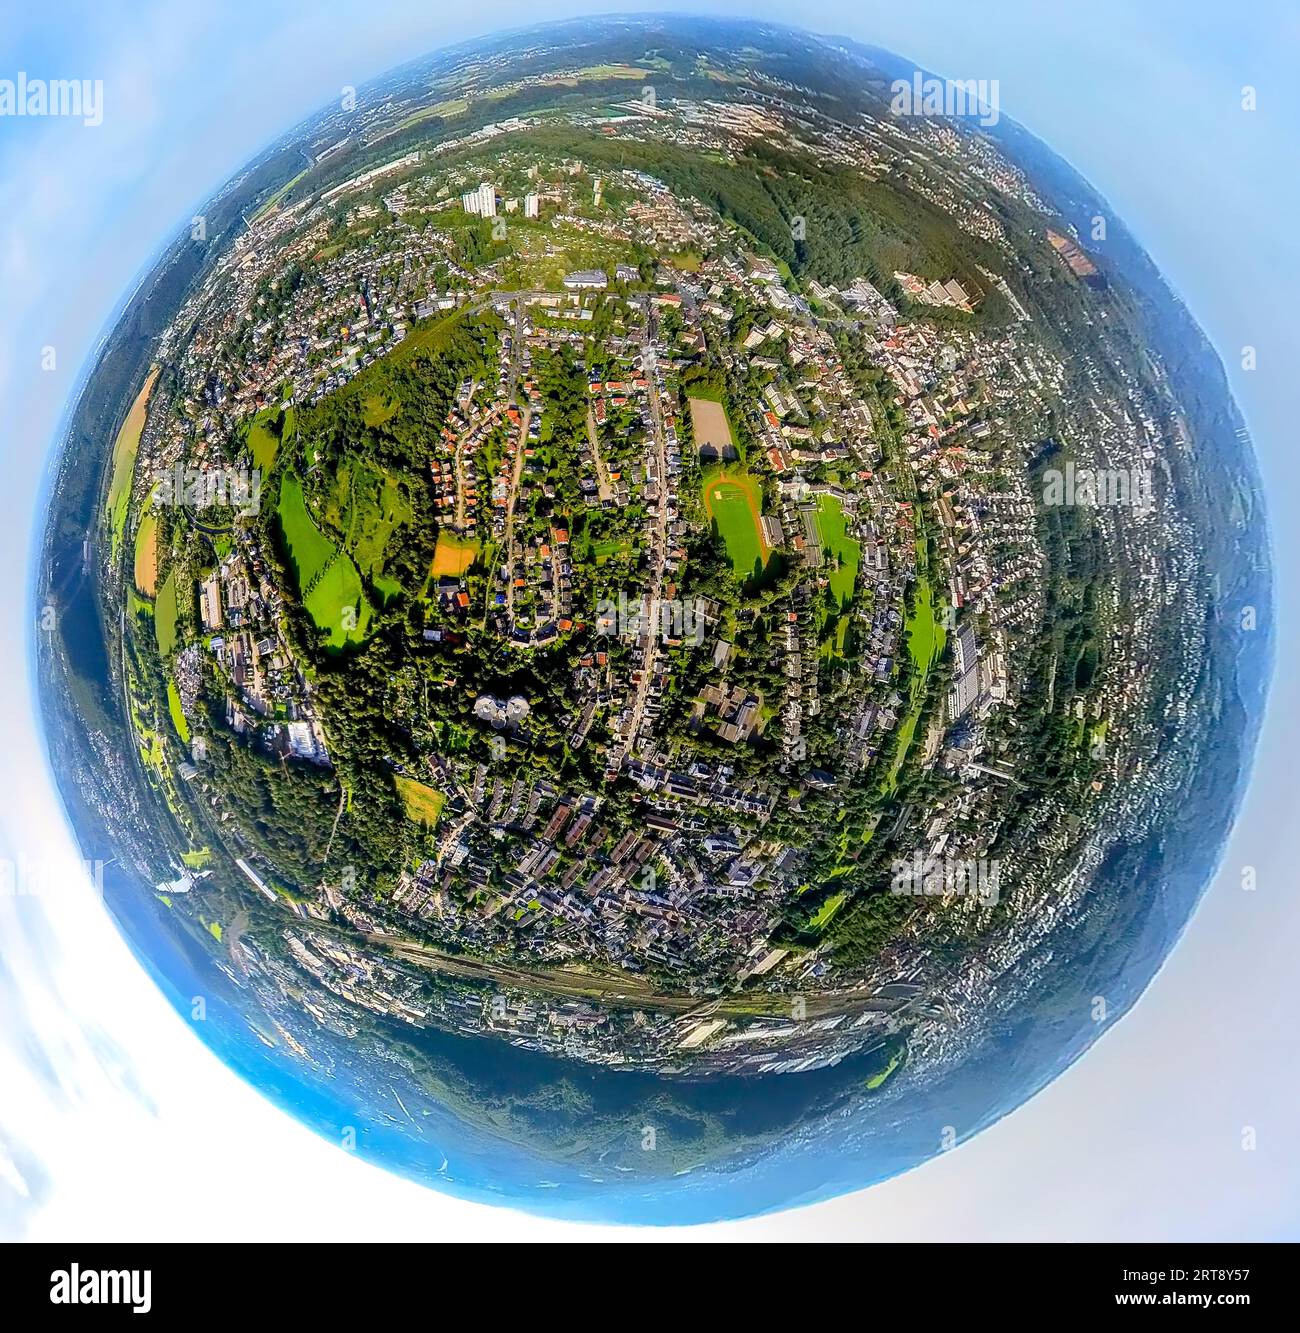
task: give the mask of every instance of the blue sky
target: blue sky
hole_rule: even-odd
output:
[[[882,45],[951,77],[997,78],[1003,107],[1090,178],[1147,248],[1218,347],[1255,438],[1277,545],[1279,666],[1254,783],[1222,873],[1176,952],[1137,1008],[1050,1089],[971,1143],[899,1180],[801,1213],[711,1230],[709,1234],[947,1238],[1296,1237],[1300,1166],[1294,1111],[1300,1083],[1296,1028],[1300,908],[1291,831],[1297,824],[1294,542],[1300,515],[1293,451],[1299,283],[1291,238],[1300,207],[1294,148],[1300,140],[1300,12],[1289,4],[1123,3],[827,3],[803,12],[756,1],[707,11],[788,21]],[[59,416],[107,320],[166,237],[249,156],[311,110],[396,63],[468,35],[617,5],[499,3],[481,10],[402,3],[61,4],[56,10],[1,1],[0,74],[105,80],[104,125],[0,119],[0,441],[7,483],[0,537],[10,569],[27,567],[37,494]],[[71,876],[59,894],[0,905],[0,1235],[154,1235],[165,1217],[170,1235],[431,1236],[446,1234],[563,1238],[579,1230],[452,1201],[390,1177],[317,1141],[226,1073],[161,1001],[85,889]],[[1,586],[8,693],[0,706],[7,750],[0,771],[0,855],[67,853],[67,834],[44,771],[22,664],[27,585],[12,577]],[[239,1156],[243,1173],[211,1171],[212,1147]],[[29,1056],[32,1035],[53,1052],[43,1073]],[[1255,866],[1259,889],[1240,891],[1241,866]],[[1241,110],[1243,85],[1257,89],[1258,110]],[[1240,369],[1244,345],[1257,348],[1257,370]],[[1242,1152],[1243,1127],[1256,1129],[1257,1150]],[[53,346],[55,370],[40,370],[42,348]],[[268,1194],[248,1209],[255,1177]]]

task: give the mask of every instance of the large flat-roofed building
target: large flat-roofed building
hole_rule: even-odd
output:
[[[594,289],[605,289],[608,284],[608,278],[603,270],[580,270],[564,275],[563,284],[565,288],[571,290]]]
[[[219,577],[215,572],[201,584],[200,609],[204,629],[209,631],[220,629],[222,625],[222,613]]]
[[[955,720],[965,715],[976,702],[981,692],[980,683],[978,649],[973,626],[968,623],[963,626],[954,639],[954,670],[953,683],[949,693],[948,704],[950,719]]]

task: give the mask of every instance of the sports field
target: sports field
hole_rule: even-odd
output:
[[[758,481],[742,466],[726,468],[715,467],[706,470],[702,479],[702,498],[708,518],[717,524],[737,575],[743,578],[752,577],[757,569],[766,565],[771,553],[764,539],[760,522],[761,508],[761,492]]]

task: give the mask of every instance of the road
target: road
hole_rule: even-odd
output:
[[[474,430],[472,425],[456,439],[453,451],[456,486],[456,505],[455,528],[458,533],[463,533],[465,529],[465,481],[463,469],[463,449],[465,438]],[[473,398],[479,387],[479,383],[476,379],[472,384],[468,401],[471,405]]]
[[[662,410],[659,399],[660,373],[654,348],[655,324],[653,308],[647,300],[643,305],[646,323],[642,349],[642,370],[647,383],[647,394],[652,424],[652,441],[658,485],[657,499],[648,523],[650,566],[644,601],[645,619],[640,628],[645,638],[645,650],[640,675],[633,695],[629,720],[610,765],[611,772],[620,767],[634,746],[640,733],[651,683],[656,668],[659,643],[660,605],[666,556],[668,497],[666,478],[666,446]]]
[[[589,441],[594,461],[598,490],[598,498],[603,502],[612,498],[614,493],[600,449],[598,429],[593,404],[589,402],[586,416]]]
[[[516,444],[513,474],[506,505],[503,559],[507,571],[506,588],[506,610],[510,625],[514,626],[513,606],[515,554],[513,540],[515,510],[521,482],[531,418],[531,403],[526,399],[520,409],[521,417]],[[518,404],[518,388],[521,370],[521,348],[524,305],[517,297],[521,294],[511,294],[515,323],[512,345],[511,368],[507,387],[509,400]]]

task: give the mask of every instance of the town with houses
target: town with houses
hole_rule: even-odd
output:
[[[144,751],[194,846],[158,891],[196,904],[213,889],[220,851],[277,921],[273,931],[225,930],[229,974],[316,979],[315,1016],[346,1031],[348,1007],[606,1063],[782,1072],[818,1067],[962,1007],[1082,890],[1087,828],[1158,795],[1158,766],[1140,756],[1156,727],[1143,655],[1194,556],[1165,515],[1116,509],[1044,517],[1041,469],[1064,440],[1097,466],[1155,474],[1179,437],[1134,369],[1104,354],[1108,333],[1086,254],[987,139],[929,122],[841,124],[769,80],[734,101],[615,95],[563,115],[510,115],[370,166],[318,192],[286,190],[246,219],[163,334],[131,489],[135,565],[127,594],[174,707]],[[948,271],[877,270],[799,279],[772,249],[651,164],[681,154],[736,163],[759,144],[869,178],[902,159],[916,167],[911,188],[991,261]],[[273,772],[314,774],[333,821],[287,871],[212,758],[220,731]],[[1077,348],[1049,335],[1022,282],[1025,267],[989,194],[1015,201],[1090,322],[1092,340]],[[1085,580],[1053,564],[1090,542],[1119,569],[1088,594],[1086,636],[1053,627],[1053,651],[1077,653],[1068,691],[1031,727],[1022,710],[1041,685],[1044,627]],[[258,513],[163,505],[157,480],[178,466],[257,474]],[[924,864],[1000,862],[1000,900],[921,888],[902,902],[890,869],[917,853]],[[378,775],[406,827],[382,876],[335,851],[368,846],[350,827]],[[982,965],[933,989],[928,933],[939,913],[945,937],[988,932]],[[1050,744],[1067,747],[1060,786],[1030,804],[1024,772]],[[439,411],[412,431],[404,385],[443,356],[449,379],[419,390]],[[428,546],[415,584],[398,556],[419,530]],[[382,715],[371,736],[338,698],[367,699]],[[1007,906],[1033,903],[1032,924],[1011,934]],[[643,165],[615,165],[610,147],[638,146]],[[363,120],[349,139],[382,138]]]

